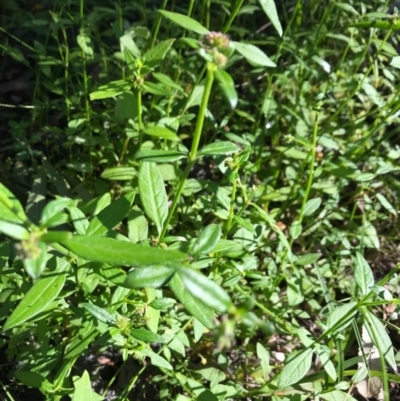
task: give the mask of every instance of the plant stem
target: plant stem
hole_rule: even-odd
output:
[[[234,217],[234,209],[236,196],[237,188],[237,182],[240,178],[236,177],[237,173],[236,172],[232,173],[235,174],[235,178],[232,185],[232,189],[230,207],[228,219],[226,223],[225,228],[224,238],[228,238],[227,237],[232,226],[232,222]]]
[[[151,42],[149,48],[149,49],[153,48],[157,37],[161,22],[162,16],[160,13],[157,13],[156,21],[151,34]],[[163,2],[161,5],[160,9],[163,10],[165,9],[168,2],[168,0],[163,0]]]
[[[197,152],[202,132],[206,112],[209,99],[214,78],[214,73],[217,67],[212,63],[207,63],[207,72],[203,95],[201,104],[196,124],[192,145],[188,160],[183,176],[180,182],[172,204],[170,208],[159,239],[161,242],[165,235],[170,221],[178,203],[187,179],[192,168],[195,163],[197,156]]]

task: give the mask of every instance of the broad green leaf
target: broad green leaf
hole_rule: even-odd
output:
[[[91,101],[96,100],[108,98],[117,96],[124,92],[125,91],[129,91],[130,87],[129,83],[127,81],[121,80],[117,80],[119,81],[113,81],[108,83],[108,84],[100,86],[97,91],[90,93],[89,97]]]
[[[176,142],[180,142],[180,138],[172,131],[167,128],[159,126],[152,126],[144,129],[144,132],[148,135]]]
[[[128,236],[131,242],[134,243],[147,240],[148,236],[148,222],[141,210],[135,205],[130,212],[128,216]]]
[[[152,288],[158,288],[164,286],[170,279],[175,272],[175,270],[173,267],[160,265],[153,265],[137,268],[128,274],[128,277],[126,278],[125,285],[130,288],[141,288],[145,287]]]
[[[241,226],[250,232],[255,235],[256,233],[255,229],[253,225],[250,221],[243,218],[235,215],[234,218],[235,221]]]
[[[42,211],[44,208],[46,203],[47,185],[47,176],[43,166],[38,169],[38,170],[33,182],[31,189],[28,194],[28,198],[26,204],[26,214],[30,220],[36,224],[39,222]]]
[[[73,236],[71,232],[67,231],[48,231],[40,237],[40,241],[46,243],[48,243],[61,242],[69,239]]]
[[[69,206],[68,210],[70,214],[72,222],[77,233],[81,235],[85,234],[87,229],[89,225],[89,222],[86,217],[84,213],[78,208],[74,206]]]
[[[138,112],[137,98],[134,94],[130,92],[124,91],[117,99],[115,106],[114,116],[118,120],[124,121],[125,122],[130,119],[135,120],[137,116]]]
[[[53,275],[42,278],[34,284],[21,301],[4,324],[4,330],[8,330],[14,327],[22,324],[46,309],[58,296],[64,285],[66,278],[65,274],[55,273]]]
[[[303,266],[305,266],[314,263],[320,259],[322,255],[321,253],[310,253],[303,255],[299,256],[297,260],[295,261],[296,265]]]
[[[29,238],[29,231],[25,228],[22,225],[0,220],[0,233],[4,234],[8,236],[13,239],[23,241],[21,240],[25,240]]]
[[[48,259],[47,254],[46,244],[40,241],[38,245],[37,245],[39,253],[36,258],[24,258],[23,261],[24,268],[25,270],[31,278],[36,279],[39,277],[44,270]]]
[[[380,242],[379,237],[377,231],[375,227],[371,222],[364,219],[361,231],[362,239],[366,247],[378,249],[380,248]]]
[[[290,234],[293,239],[297,239],[300,235],[302,232],[302,223],[298,220],[294,220],[291,224],[289,230]]]
[[[148,306],[145,308],[145,312],[144,316],[146,323],[147,328],[153,332],[153,333],[157,333],[158,331],[160,319],[161,313],[160,315],[160,310],[153,309],[152,307]],[[158,291],[153,288],[145,288],[145,292],[147,297],[147,303],[151,303],[157,296],[157,292]]]
[[[175,274],[169,282],[169,286],[177,298],[180,302],[187,310],[190,314],[200,321],[203,325],[209,329],[212,329],[214,326],[214,314],[213,310],[202,302],[192,296],[186,289],[181,279],[178,274]]]
[[[322,199],[320,198],[313,198],[315,199],[310,199],[306,202],[303,213],[303,216],[308,216],[313,214],[320,206],[322,202]]]
[[[158,12],[164,16],[178,25],[189,31],[197,33],[201,35],[205,35],[209,33],[209,30],[195,20],[185,15],[164,10],[158,10]]]
[[[276,67],[276,65],[264,52],[254,45],[237,42],[232,42],[235,48],[242,56],[246,58],[247,61],[253,64],[262,66],[267,67]]]
[[[141,53],[138,47],[134,41],[132,37],[132,32],[129,32],[119,38],[121,51],[124,52],[124,56],[127,52],[128,53],[130,54],[132,58],[136,58],[136,59],[141,57]],[[133,66],[126,60],[128,64],[129,68],[133,69]]]
[[[162,229],[168,213],[168,200],[163,179],[155,163],[149,162],[143,162],[140,168],[139,175],[139,192],[144,210],[146,214],[156,225],[158,233],[161,234]]]
[[[112,229],[123,220],[124,217],[128,214],[132,204],[135,196],[135,192],[131,192],[113,202],[105,208],[91,220],[87,229],[86,235],[102,236],[108,231]]]
[[[118,267],[108,265],[95,262],[91,262],[90,266],[97,275],[119,286],[123,286],[125,282],[127,276],[126,272],[122,269]]]
[[[333,334],[342,331],[351,324],[354,317],[357,313],[357,302],[349,302],[334,309],[334,311],[329,315],[327,320],[325,333],[326,332],[330,331],[332,335]]]
[[[118,265],[137,266],[145,266],[163,263],[174,263],[182,261],[186,259],[187,255],[177,251],[160,249],[152,247],[129,243],[131,242],[119,241],[111,238],[88,236],[81,236],[77,235],[71,239],[62,243],[65,246],[78,256],[88,260],[96,261]]]
[[[216,283],[209,278],[208,278],[198,271],[189,267],[181,267],[179,270],[179,275],[187,290],[195,297],[200,300],[205,304],[217,311],[223,313],[232,306],[232,302],[228,294]]]
[[[220,141],[204,146],[198,153],[199,156],[210,155],[223,155],[235,153],[239,151],[240,149],[238,146],[231,142],[227,141]]]
[[[257,358],[260,359],[261,363],[261,367],[263,372],[264,379],[267,377],[271,370],[270,363],[270,357],[269,353],[264,347],[261,343],[257,342],[256,349],[257,354]]]
[[[157,334],[145,329],[133,329],[129,331],[131,332],[130,333],[135,339],[148,343],[154,342],[157,343],[165,343],[165,341],[163,337]]]
[[[3,220],[15,223],[20,223],[26,220],[27,218],[25,214],[22,206],[18,199],[13,195],[11,191],[1,183],[0,184],[0,219]]]
[[[91,303],[80,303],[79,306],[84,308],[86,310],[92,315],[100,321],[104,323],[116,324],[116,320],[114,316],[112,316],[109,312],[102,308],[98,306]]]
[[[54,389],[53,388],[52,384],[44,377],[40,374],[32,371],[19,370],[14,373],[15,377],[22,383],[29,387],[41,389],[43,393],[50,392]]]
[[[393,57],[390,63],[390,65],[398,69],[400,69],[400,56],[396,56],[394,57]]]
[[[279,376],[278,385],[279,389],[283,389],[293,384],[295,384],[304,377],[311,368],[312,356],[313,351],[310,347],[301,351],[297,351],[293,353],[288,361],[281,371]]]
[[[179,85],[172,80],[168,75],[162,73],[156,72],[158,73],[154,72],[152,74],[154,78],[160,82],[161,83],[168,87],[170,87],[179,91],[180,92],[184,92],[184,89]]]
[[[360,290],[360,295],[363,296],[367,295],[370,292],[371,288],[374,284],[374,279],[372,271],[368,263],[362,255],[358,251],[354,260],[355,272],[354,276],[356,283]]]
[[[327,401],[356,401],[358,400],[347,393],[349,392],[344,392],[340,390],[335,390],[328,392],[319,394],[319,397]]]
[[[187,154],[183,153],[179,151],[154,150],[153,150],[141,150],[135,154],[134,158],[141,161],[154,162],[162,162],[160,163],[169,162],[174,162],[182,159],[187,158]]]
[[[365,324],[369,334],[374,344],[383,355],[386,361],[389,365],[392,370],[396,372],[397,370],[397,364],[395,358],[392,341],[387,332],[383,324],[369,309],[363,308],[363,314],[366,320]]]
[[[92,390],[91,381],[88,372],[85,370],[81,378],[77,379],[74,383],[75,390],[72,396],[72,401],[101,401],[105,398],[96,393]]]
[[[213,251],[217,244],[221,236],[221,227],[215,224],[211,224],[203,229],[199,234],[191,249],[191,254],[196,255],[207,254]]]
[[[132,180],[136,174],[136,172],[135,168],[131,167],[123,166],[119,166],[117,167],[107,168],[102,172],[101,177],[108,180]]]
[[[259,0],[259,2],[262,8],[274,27],[278,32],[279,36],[282,36],[283,33],[281,23],[280,23],[276,7],[275,2],[274,0]]]
[[[143,349],[139,351],[138,350],[138,354],[148,357],[151,359],[151,363],[155,366],[169,370],[173,370],[173,367],[162,357],[149,349]]]
[[[172,298],[158,298],[154,300],[148,305],[150,306],[154,309],[159,310],[166,310],[171,308],[176,302],[176,300]]]
[[[79,34],[77,37],[77,43],[85,55],[85,56],[90,58],[93,57],[94,54],[93,49],[91,46],[91,39],[90,37],[85,35],[86,34]]]
[[[395,209],[385,196],[380,193],[377,193],[376,196],[377,199],[384,208],[388,211],[394,216],[396,216],[397,213]],[[400,60],[400,55],[399,58]]]
[[[238,100],[238,96],[233,79],[229,73],[224,70],[218,69],[214,72],[214,75],[219,84],[219,86],[227,99],[232,109],[236,107]]]
[[[42,226],[47,227],[53,226],[55,224],[51,224],[51,220],[60,212],[61,212],[66,208],[70,206],[74,206],[75,201],[67,198],[59,198],[47,203],[42,212],[40,221]]]
[[[90,331],[83,336],[79,335],[77,336],[66,346],[63,358],[68,360],[80,356],[83,352],[87,351],[88,345],[92,343],[93,340],[97,337],[98,333],[97,329],[92,328]]]
[[[175,40],[176,39],[169,39],[159,43],[155,46],[146,52],[144,56],[144,61],[145,65],[150,66],[148,67],[154,68],[162,61],[172,45]]]
[[[173,90],[172,92],[169,88],[165,88],[162,84],[158,83],[154,83],[149,81],[142,83],[142,88],[145,93],[149,93],[158,96],[164,96],[168,97],[173,95]]]

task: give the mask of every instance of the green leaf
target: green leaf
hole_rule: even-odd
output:
[[[163,263],[173,263],[180,262],[186,259],[187,255],[177,251],[160,249],[143,245],[133,244],[129,242],[115,240],[115,239],[103,237],[83,236],[76,235],[71,239],[62,243],[65,246],[78,256],[88,260],[96,261],[118,265],[135,266],[145,266]]]
[[[47,254],[46,244],[40,241],[38,245],[37,245],[40,252],[36,258],[24,258],[23,263],[25,270],[31,278],[35,279],[39,277],[46,267],[47,259],[48,261]]]
[[[263,373],[264,380],[267,377],[271,370],[270,363],[270,359],[269,352],[265,349],[261,343],[257,342],[256,349],[257,354],[257,358],[259,358],[261,362],[261,366]]]
[[[100,86],[97,91],[90,93],[89,97],[91,101],[96,100],[108,98],[117,96],[124,92],[125,91],[129,91],[130,87],[129,83],[124,80],[119,80],[117,81],[112,81],[105,85]]]
[[[159,83],[155,83],[147,81],[142,84],[142,88],[145,93],[149,93],[158,96],[164,96],[168,97],[173,95],[173,93],[170,89],[166,88],[161,84]]]
[[[367,295],[370,291],[372,286],[374,285],[374,277],[371,269],[368,263],[358,251],[354,260],[355,272],[355,279],[356,283],[360,290],[360,295],[363,296]]]
[[[132,37],[132,32],[130,32],[120,37],[121,52],[123,50],[124,54],[128,53],[133,57],[137,59],[141,57],[141,53],[138,47],[134,41]],[[133,68],[128,61],[129,60],[126,60],[128,64],[129,68]]]
[[[0,220],[0,233],[2,233],[16,240],[20,240],[20,241],[28,239],[29,235],[29,231],[25,228],[19,224],[12,223],[7,221],[4,221]]]
[[[253,234],[256,235],[256,231],[253,225],[250,221],[243,218],[235,215],[234,218],[235,221],[241,226]]]
[[[156,72],[158,73],[154,72],[152,74],[154,78],[160,82],[161,83],[168,87],[170,87],[179,91],[180,92],[184,92],[184,89],[179,85],[172,80],[168,75],[162,73]]]
[[[390,65],[398,69],[400,69],[400,56],[396,56],[394,57],[393,57],[390,63]]]
[[[141,150],[135,154],[134,158],[141,161],[154,162],[174,162],[182,159],[187,158],[187,154],[177,151],[153,150]]]
[[[135,205],[130,212],[128,216],[128,236],[131,242],[134,243],[147,240],[148,236],[148,222],[141,210]]]
[[[17,223],[21,223],[27,219],[21,204],[15,196],[0,182],[0,219],[6,221]]]
[[[189,267],[181,267],[178,271],[180,277],[187,290],[195,297],[211,308],[222,313],[231,307],[232,302],[229,296],[219,285],[196,270]]]
[[[217,244],[221,236],[221,227],[215,224],[211,224],[203,229],[198,236],[191,249],[191,254],[196,255],[207,254],[213,251]]]
[[[41,242],[48,243],[61,242],[69,239],[72,238],[72,233],[67,231],[48,231],[47,233],[43,234],[40,238]]]
[[[188,312],[198,320],[206,327],[210,329],[214,328],[214,314],[213,310],[204,304],[200,301],[194,298],[186,289],[181,279],[178,274],[175,274],[169,282],[169,286],[175,295],[182,305],[186,308]]]
[[[369,334],[374,344],[383,355],[385,359],[393,371],[397,372],[397,364],[395,358],[392,342],[383,324],[369,309],[363,308],[363,314],[366,320],[365,324]]]
[[[357,303],[355,302],[350,302],[335,308],[333,312],[329,315],[327,320],[325,332],[330,332],[332,334],[343,331],[347,327],[350,325],[354,317],[358,311],[356,307]]]
[[[302,232],[302,225],[300,221],[296,220],[294,220],[291,224],[289,229],[291,237],[294,239],[297,239],[300,235]]]
[[[86,217],[84,213],[78,208],[74,206],[69,206],[68,209],[72,222],[77,233],[81,235],[85,234],[87,229],[89,225],[89,222]]]
[[[155,224],[160,235],[168,213],[168,200],[163,179],[155,163],[149,162],[143,162],[140,168],[139,175],[139,192],[144,210],[146,214]]]
[[[109,312],[102,308],[98,306],[91,303],[80,303],[79,306],[84,308],[85,309],[92,315],[100,321],[104,323],[116,324],[116,320],[114,316],[112,316]]]
[[[40,221],[42,226],[48,227],[55,225],[50,223],[56,215],[61,212],[66,208],[70,206],[74,206],[75,201],[67,198],[60,198],[47,203],[42,212]]]
[[[140,267],[129,273],[127,278],[125,282],[125,285],[130,288],[141,288],[145,287],[152,288],[158,288],[164,286],[171,278],[175,271],[173,267],[161,265],[152,265],[150,266]]]
[[[22,324],[46,309],[57,297],[63,288],[66,278],[65,274],[55,273],[51,276],[44,277],[37,281],[14,310],[4,325],[4,330],[8,330],[14,327]]]
[[[279,19],[274,0],[259,0],[259,2],[262,8],[267,16],[270,20],[272,24],[278,32],[279,36],[282,36],[283,32],[281,24],[279,20]]]
[[[155,366],[169,370],[173,370],[173,367],[162,357],[155,353],[149,349],[142,349],[142,350],[137,353],[139,354],[148,357],[151,359],[151,363]]]
[[[158,10],[158,12],[164,16],[178,25],[189,31],[197,33],[201,35],[205,35],[209,33],[209,30],[195,20],[185,15],[164,10]]]
[[[149,67],[154,68],[162,61],[172,45],[175,40],[176,39],[169,39],[159,43],[155,46],[146,52],[144,56],[144,64]]]
[[[136,174],[136,172],[135,168],[131,167],[123,166],[120,166],[116,167],[108,168],[102,172],[101,176],[103,179],[112,180],[132,180]]]
[[[250,44],[246,44],[238,42],[232,42],[235,48],[242,56],[246,58],[247,61],[253,64],[262,66],[267,67],[276,67],[276,64],[271,60],[269,58],[265,53],[255,46]]]
[[[220,141],[204,146],[198,153],[199,156],[210,155],[223,155],[235,153],[239,151],[240,149],[238,146],[231,142],[227,141]]]
[[[320,198],[313,198],[315,199],[310,199],[306,202],[303,213],[303,216],[308,216],[313,214],[320,206],[322,202],[322,199]]]
[[[144,129],[144,132],[148,135],[172,141],[179,142],[181,141],[179,137],[172,131],[167,128],[159,126],[152,126]]]
[[[157,343],[165,343],[165,341],[163,337],[157,334],[145,329],[133,329],[129,332],[135,339],[148,343],[154,342]]]
[[[93,49],[91,46],[91,38],[83,34],[79,34],[77,37],[77,43],[78,45],[86,56],[90,58],[93,57],[94,54]]]
[[[349,392],[345,392],[338,390],[334,390],[328,392],[319,394],[319,396],[323,399],[327,401],[356,401],[358,400],[347,393]]]
[[[308,348],[301,351],[297,351],[292,354],[289,361],[285,365],[280,373],[279,377],[278,384],[279,389],[283,389],[287,387],[300,381],[307,373],[311,369],[312,355],[313,352],[311,348]]]
[[[137,97],[133,93],[124,91],[117,99],[115,106],[114,114],[115,118],[121,121],[125,121],[130,119],[135,120],[137,116],[138,112]]]
[[[395,209],[385,196],[379,193],[377,193],[376,196],[377,199],[384,208],[388,211],[394,216],[396,216],[397,213]],[[399,58],[400,60],[400,55]]]
[[[101,401],[105,398],[96,393],[92,390],[91,381],[88,372],[85,370],[81,378],[77,379],[74,383],[75,390],[72,396],[72,401]]]
[[[224,70],[218,69],[214,72],[214,75],[219,84],[219,86],[227,99],[232,109],[234,109],[238,102],[238,96],[233,79],[229,73]]]
[[[46,392],[50,393],[53,389],[52,384],[44,377],[40,374],[35,372],[22,370],[14,372],[15,377],[22,383],[29,387],[41,389],[42,392],[46,393]]]
[[[86,235],[102,236],[108,231],[112,229],[123,220],[123,219],[128,213],[135,197],[135,193],[131,192],[113,202],[105,208],[91,220],[87,229]]]
[[[64,359],[71,359],[81,355],[85,351],[87,350],[88,346],[95,338],[98,334],[98,331],[93,328],[87,333],[83,336],[78,335],[69,343],[67,345],[64,352]]]
[[[154,300],[148,305],[150,306],[154,309],[159,310],[166,310],[171,308],[176,302],[176,300],[172,298],[158,298]]]
[[[386,30],[390,30],[388,29],[395,30],[399,30],[400,28],[400,21],[399,21],[395,24],[390,21],[378,20],[379,21],[374,20],[376,21],[363,21],[355,23],[350,25],[350,27],[369,28],[376,28]]]

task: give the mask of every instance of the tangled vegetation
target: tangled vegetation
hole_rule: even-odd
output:
[[[399,283],[398,263],[400,127],[398,16],[396,7],[383,0],[281,0],[123,1],[93,0],[38,2],[7,0],[1,3],[0,142],[0,398],[7,400],[161,400],[165,401],[284,400],[313,400],[398,399],[397,368]]]

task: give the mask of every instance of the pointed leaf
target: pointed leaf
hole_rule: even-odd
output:
[[[259,0],[259,2],[265,13],[270,20],[272,24],[278,32],[279,36],[282,36],[283,32],[281,24],[279,20],[279,19],[276,7],[274,0]]]
[[[167,140],[178,142],[180,141],[180,138],[172,131],[167,128],[159,126],[152,126],[144,129],[144,132],[148,135],[156,137],[163,138]]]
[[[44,270],[46,268],[46,264],[48,259],[47,254],[46,244],[42,242],[39,242],[38,247],[40,251],[36,258],[24,258],[23,263],[25,270],[31,278],[35,279],[39,278],[41,274]]]
[[[231,142],[227,141],[220,141],[207,145],[201,149],[198,153],[198,155],[223,155],[235,153],[239,151],[240,149],[238,146]]]
[[[158,12],[178,25],[190,31],[203,35],[209,34],[209,30],[195,20],[185,15],[164,10],[158,10]]]
[[[168,200],[163,179],[155,163],[149,162],[143,162],[140,169],[139,176],[139,191],[143,207],[147,215],[156,225],[159,234],[161,234],[162,229],[168,213]]]
[[[181,279],[178,274],[175,274],[169,282],[169,286],[175,295],[182,305],[186,308],[188,312],[198,320],[206,327],[211,330],[214,326],[214,314],[213,310],[204,304],[200,301],[194,298],[186,289]]]
[[[96,393],[92,390],[90,378],[88,372],[85,370],[81,378],[80,378],[74,382],[75,390],[72,396],[72,401],[101,401],[105,398]]]
[[[290,359],[283,368],[281,372],[280,372],[278,384],[279,389],[283,389],[289,386],[298,382],[304,377],[311,368],[312,356],[313,351],[310,347],[301,351],[294,352],[291,356]]]
[[[214,75],[219,84],[219,86],[223,92],[233,110],[236,106],[238,101],[238,96],[233,79],[229,73],[224,70],[218,69],[214,73]]]
[[[105,208],[91,220],[87,229],[86,235],[100,236],[104,235],[108,231],[112,229],[121,222],[128,213],[134,200],[135,195],[134,191],[130,193],[125,195],[113,202]]]
[[[87,236],[81,236],[77,235],[71,239],[61,243],[78,256],[88,260],[96,261],[118,265],[139,266],[153,265],[159,263],[172,263],[182,261],[186,259],[187,255],[177,251],[160,249],[152,247],[129,243],[131,242],[119,241],[111,238]]]
[[[11,191],[1,183],[0,184],[0,219],[6,221],[16,223],[20,223],[27,219],[22,206],[18,199],[13,195]]]
[[[125,282],[125,285],[130,288],[141,288],[145,287],[152,288],[158,288],[164,286],[170,279],[175,272],[174,268],[168,266],[158,265],[151,265],[138,268],[128,274],[128,276]]]
[[[374,284],[374,279],[372,271],[368,263],[361,254],[357,252],[356,257],[354,261],[355,267],[355,279],[356,283],[360,290],[362,296],[367,295],[371,288]]]
[[[74,206],[69,206],[68,210],[70,214],[72,222],[77,233],[82,235],[85,234],[87,229],[89,225],[89,222],[86,217],[84,213],[78,208]]]
[[[213,251],[217,244],[221,236],[221,227],[215,224],[211,224],[203,229],[198,236],[192,247],[191,254],[196,255],[207,254]]]
[[[29,319],[35,316],[44,310],[55,300],[62,289],[66,279],[65,274],[55,273],[51,276],[44,277],[37,281],[14,310],[11,315],[7,320],[4,326],[4,330],[8,330],[25,322]]]
[[[155,46],[146,52],[144,56],[145,65],[149,66],[152,68],[156,67],[164,58],[167,53],[175,40],[176,39],[169,39],[159,43]]]
[[[188,267],[183,267],[179,269],[179,275],[187,290],[194,296],[210,307],[222,313],[231,307],[232,302],[229,296],[219,285],[196,270]]]
[[[151,363],[155,366],[169,370],[173,370],[173,367],[164,358],[152,351],[148,349],[144,349],[140,351],[140,355],[149,357],[151,359]]]
[[[129,91],[130,86],[128,82],[124,80],[120,80],[116,81],[113,81],[108,83],[108,84],[100,86],[97,90],[97,91],[90,93],[90,101],[108,98],[117,96],[125,91]]]
[[[79,306],[82,307],[95,317],[100,321],[104,323],[107,323],[116,324],[116,320],[114,316],[112,316],[109,312],[102,308],[98,306],[91,303],[80,303]]]
[[[145,329],[133,329],[129,332],[135,339],[148,343],[154,342],[157,343],[165,343],[165,341],[163,337],[157,334]]]
[[[123,166],[117,166],[119,167],[108,168],[103,171],[101,175],[102,179],[113,180],[132,180],[136,174],[136,172],[135,168],[131,167]]]
[[[237,42],[232,42],[236,50],[244,57],[245,57],[248,62],[258,65],[268,67],[276,67],[276,65],[264,52],[254,45]]]
[[[269,352],[265,349],[261,343],[257,342],[256,348],[257,354],[257,358],[259,358],[261,362],[261,366],[263,373],[263,377],[266,378],[269,373],[271,369],[270,364],[270,359]]]
[[[182,159],[187,158],[187,154],[177,151],[152,150],[141,150],[135,154],[134,158],[138,160],[150,162],[174,162]]]
[[[333,312],[329,315],[327,320],[325,333],[330,330],[332,334],[343,330],[350,325],[354,317],[357,313],[357,303],[353,301],[340,306],[335,308]]]

